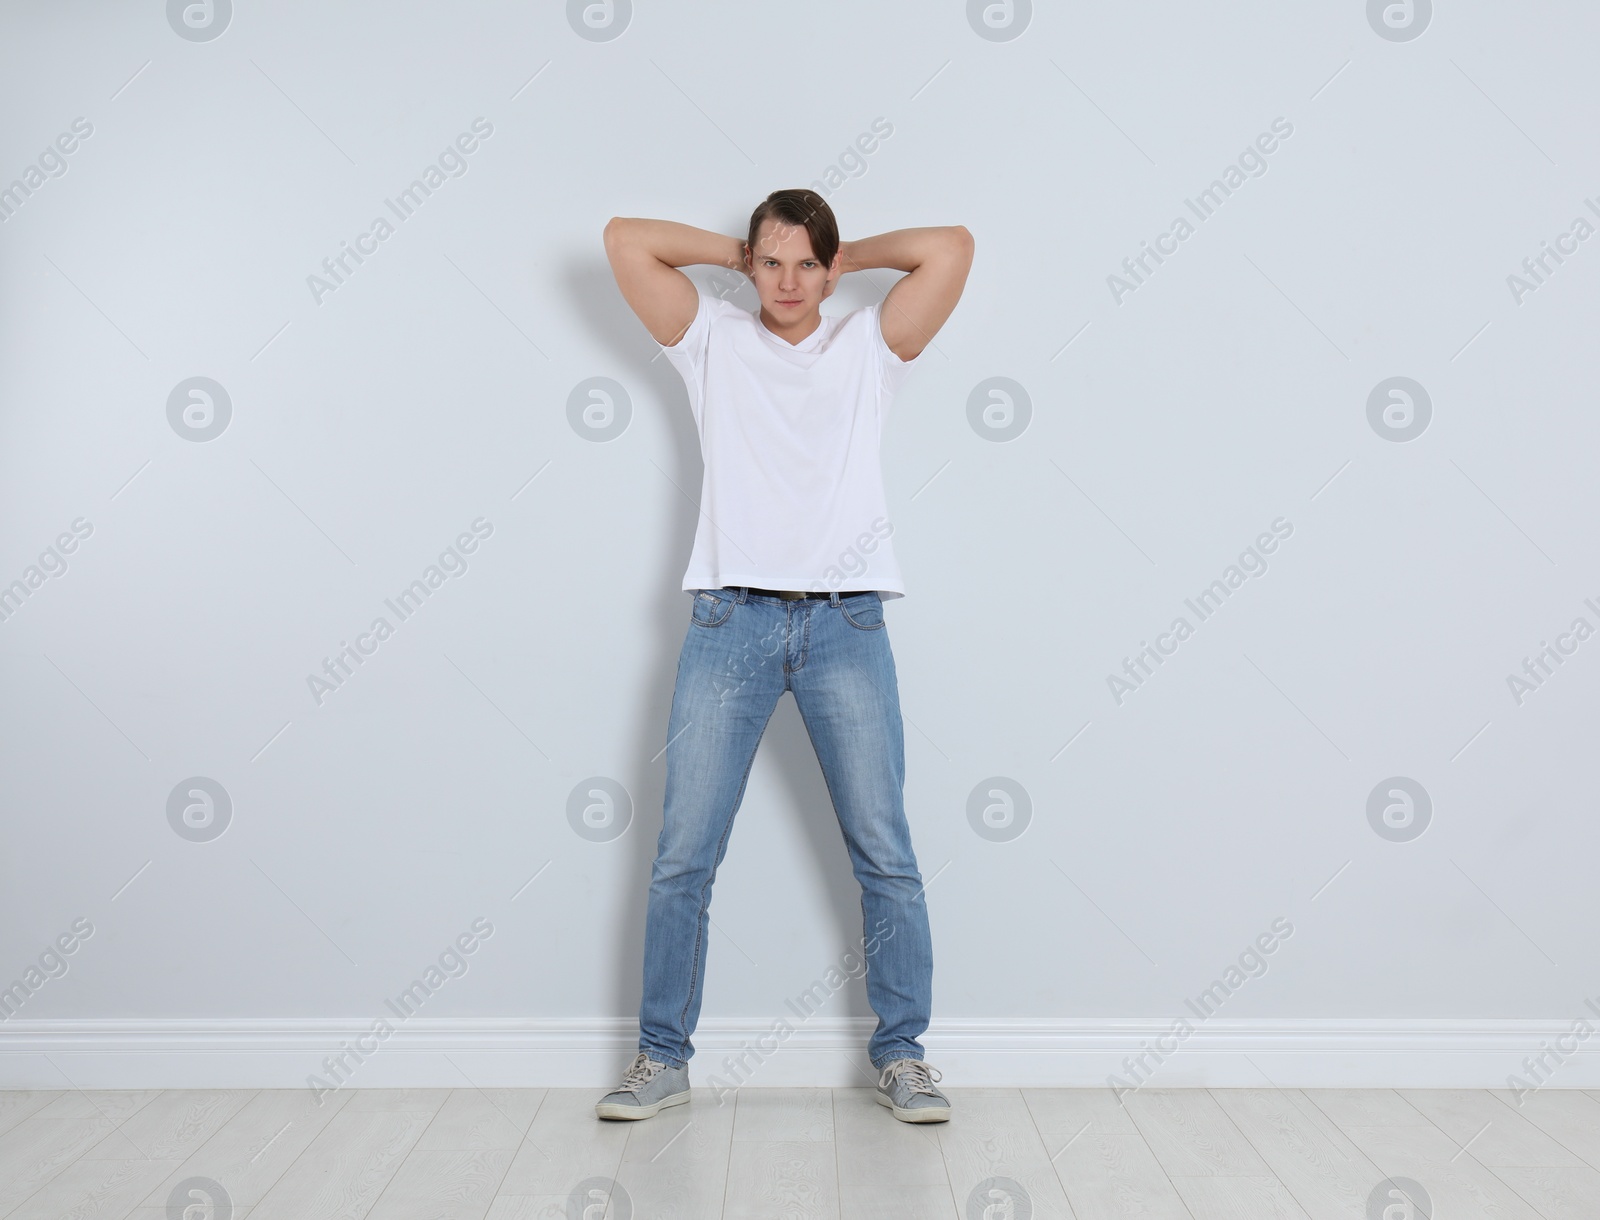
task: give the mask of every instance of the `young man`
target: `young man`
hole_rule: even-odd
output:
[[[687,1066],[703,988],[711,891],[760,738],[782,692],[792,692],[820,762],[862,894],[868,999],[879,1019],[868,1053],[879,1074],[875,1098],[905,1122],[947,1121],[951,1110],[918,1039],[930,1020],[932,957],[926,903],[903,806],[904,750],[897,684],[881,603],[905,595],[892,548],[878,456],[884,420],[895,393],[960,300],[974,244],[962,226],[906,229],[841,243],[833,213],[820,194],[781,189],[754,209],[746,241],[668,221],[613,217],[604,230],[606,252],[623,296],[684,379],[705,462],[699,522],[683,588],[695,594],[679,663],[667,735],[664,817],[649,891],[638,1053],[619,1087],[596,1104],[600,1118],[641,1119],[690,1099]],[[876,268],[906,271],[881,302],[837,318],[818,311],[843,272]],[[704,263],[742,271],[752,279],[762,304],[758,315],[698,289],[677,267]]]

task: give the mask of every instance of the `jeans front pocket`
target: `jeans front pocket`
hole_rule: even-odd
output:
[[[884,623],[881,594],[873,592],[840,600],[840,609],[847,623],[860,630],[876,630],[884,627]]]
[[[710,628],[721,626],[731,616],[735,603],[733,597],[724,590],[697,590],[693,600],[692,621],[697,625]]]

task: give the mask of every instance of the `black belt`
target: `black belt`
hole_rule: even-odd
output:
[[[772,590],[745,586],[750,594],[780,598],[786,600],[795,600],[830,599],[831,593],[810,591]],[[858,596],[875,590],[840,590],[838,596],[842,598]],[[729,592],[741,587],[725,587]]]

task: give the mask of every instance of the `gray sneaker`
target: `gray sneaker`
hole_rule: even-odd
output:
[[[951,1108],[948,1098],[935,1087],[933,1082],[941,1079],[941,1073],[923,1060],[901,1058],[889,1061],[882,1070],[875,1094],[877,1103],[890,1108],[895,1118],[908,1122],[941,1122],[950,1120]]]
[[[651,1118],[663,1108],[690,1102],[690,1089],[686,1067],[670,1067],[640,1051],[626,1072],[620,1088],[605,1095],[595,1107],[598,1118],[632,1120]]]

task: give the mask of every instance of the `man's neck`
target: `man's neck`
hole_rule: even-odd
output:
[[[814,333],[821,323],[820,309],[813,311],[807,318],[792,323],[787,327],[774,327],[764,305],[758,313],[758,320],[769,332],[793,346],[797,345]]]

